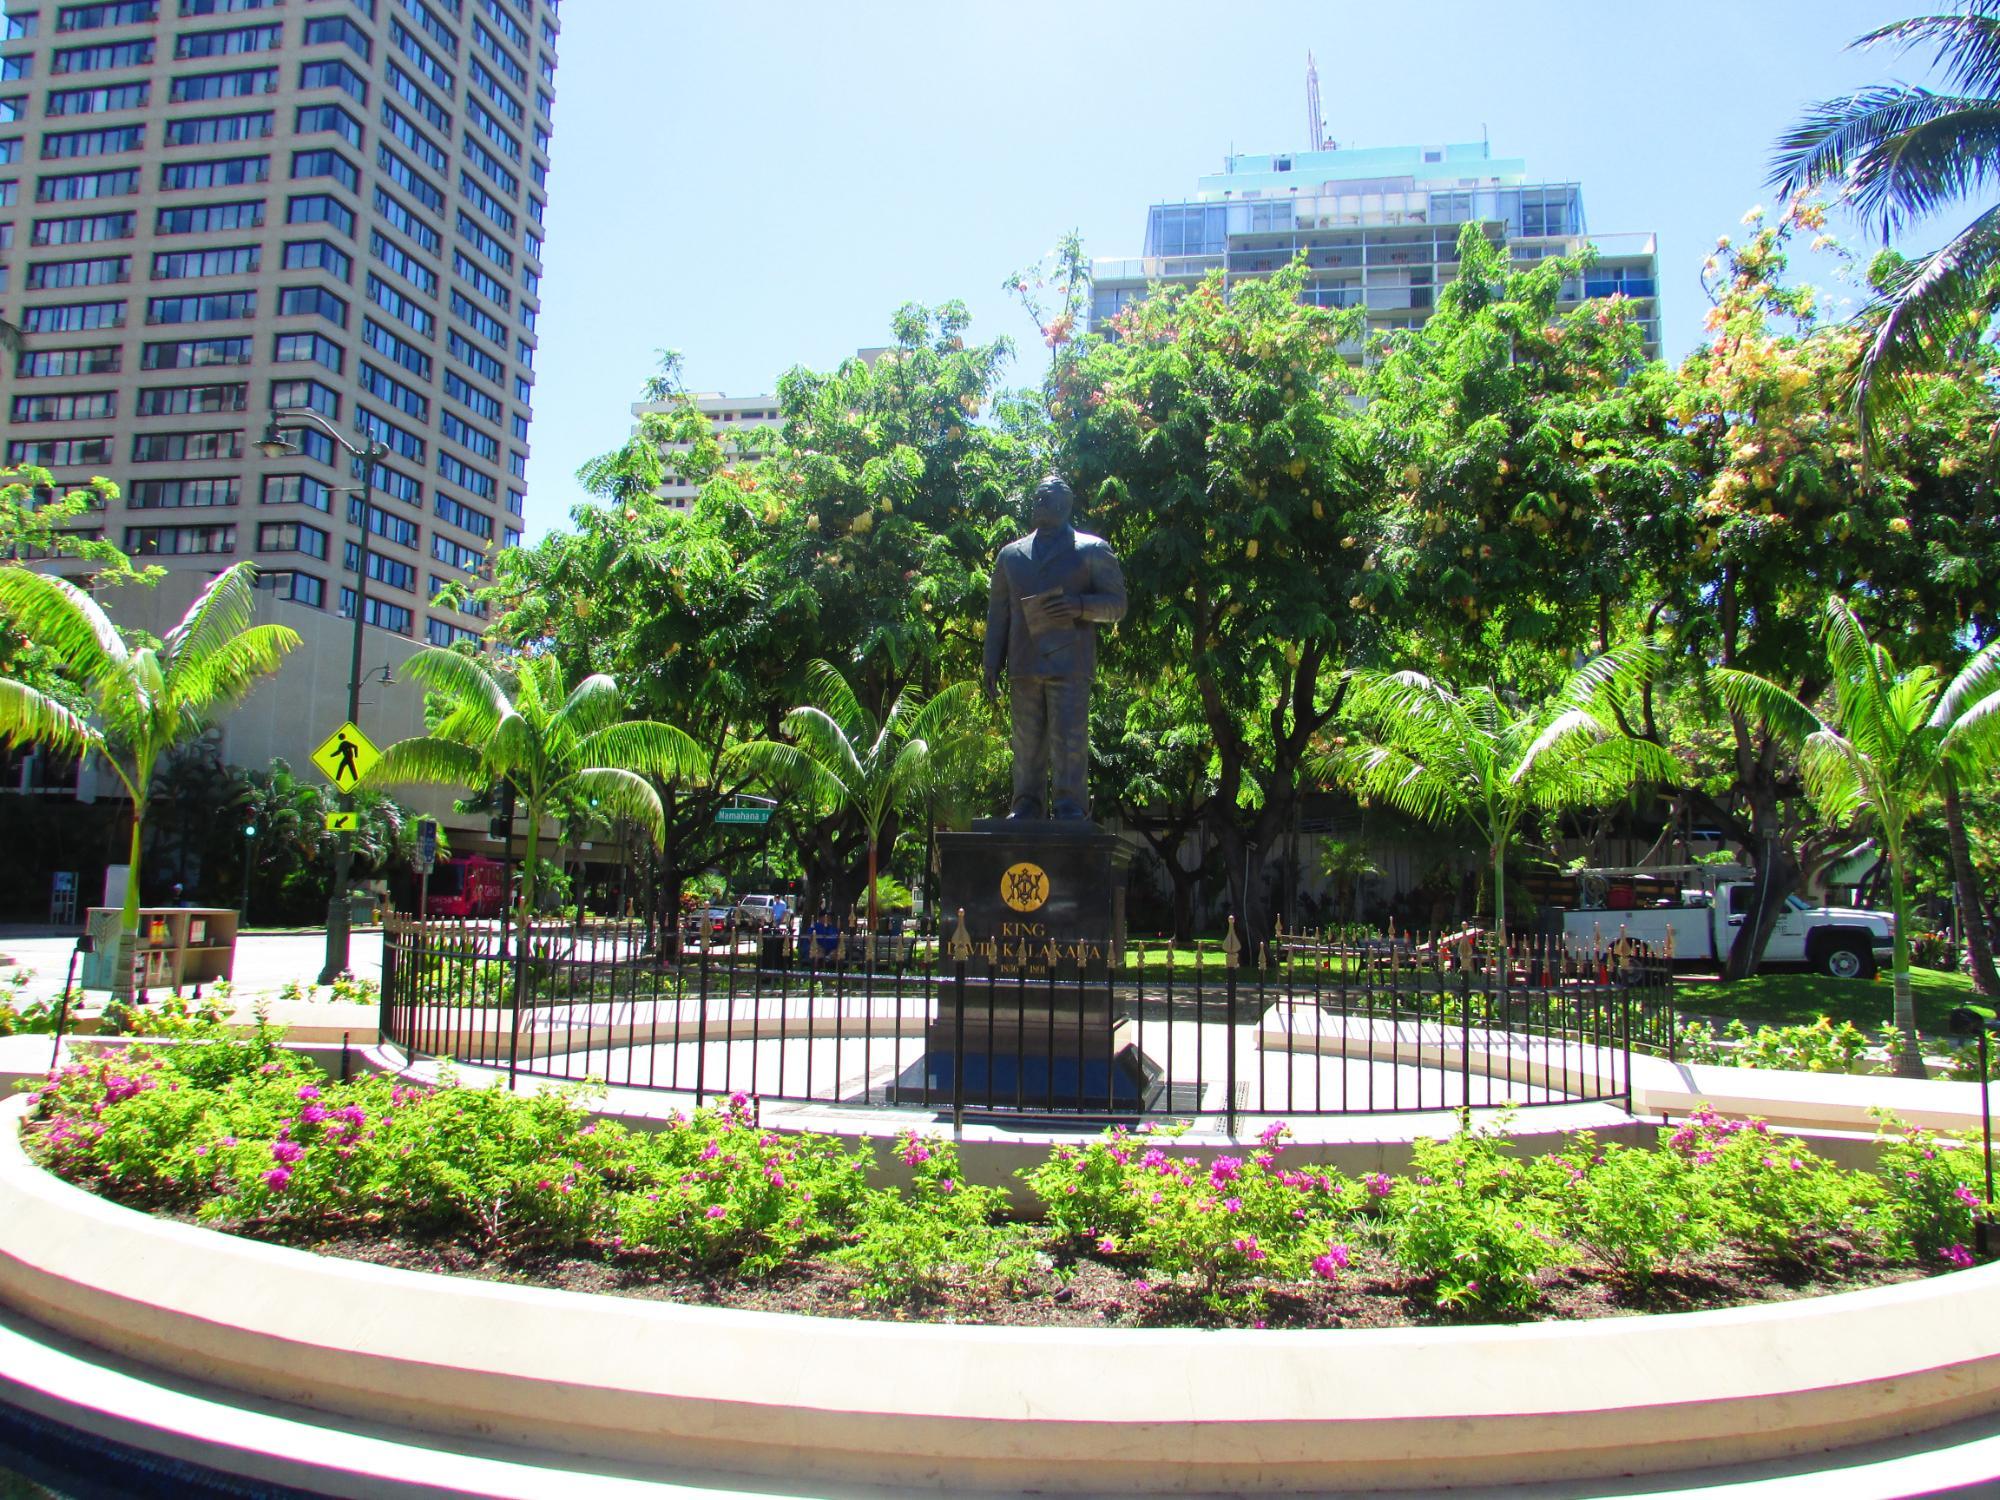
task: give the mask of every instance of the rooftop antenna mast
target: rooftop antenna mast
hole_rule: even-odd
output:
[[[1314,152],[1337,150],[1339,144],[1327,136],[1323,117],[1318,75],[1313,54],[1309,50],[1308,57],[1307,86],[1307,100],[1309,119],[1309,139]]]

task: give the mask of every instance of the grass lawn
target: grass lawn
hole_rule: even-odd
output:
[[[1683,980],[1677,985],[1676,1003],[1680,1011],[1729,1019],[1741,1018],[1750,1026],[1808,1024],[1821,1014],[1868,1030],[1887,1026],[1892,1019],[1893,995],[1890,975],[1885,968],[1875,980],[1844,980],[1806,972],[1763,973],[1732,985],[1709,979]],[[1910,974],[1920,1033],[1945,1034],[1948,1011],[1975,998],[1969,976],[1914,967]]]

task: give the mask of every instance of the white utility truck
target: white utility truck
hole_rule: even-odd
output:
[[[1562,913],[1562,929],[1569,940],[1589,947],[1599,939],[1608,944],[1623,936],[1662,947],[1673,934],[1673,958],[1680,963],[1723,963],[1756,898],[1754,873],[1743,866],[1689,866],[1586,870],[1577,873],[1575,898]],[[1837,978],[1867,978],[1889,962],[1894,939],[1894,915],[1863,908],[1811,906],[1795,895],[1788,897],[1762,956],[1769,963],[1807,964]]]

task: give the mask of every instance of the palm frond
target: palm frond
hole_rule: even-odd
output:
[[[2000,639],[1989,643],[1964,664],[1940,695],[1933,709],[1930,721],[1933,728],[1948,729],[1976,702],[2000,687]]]
[[[254,617],[255,595],[254,587],[255,563],[245,560],[223,570],[212,578],[175,626],[165,636],[162,643],[163,664],[170,681],[184,669],[198,670],[203,661],[248,629]]]
[[[1869,741],[1870,748],[1886,750],[1902,739],[1895,722],[1892,692],[1895,676],[1893,664],[1869,637],[1864,626],[1845,601],[1837,597],[1828,600],[1823,627],[1824,642],[1839,707],[1837,718],[1843,732],[1851,739]]]
[[[1756,674],[1731,668],[1717,668],[1708,675],[1725,706],[1731,711],[1748,719],[1761,720],[1782,739],[1798,743],[1824,726],[1816,715],[1787,690]]]
[[[980,702],[976,686],[968,681],[943,686],[910,717],[905,728],[909,738],[929,741],[933,755],[941,753],[947,743],[967,736],[981,734],[987,726],[978,712]]]
[[[643,774],[619,767],[599,765],[579,770],[557,784],[557,793],[571,793],[589,802],[597,816],[606,820],[625,820],[646,829],[657,849],[664,839],[665,825],[664,811],[657,790]]]
[[[1925,42],[1936,42],[1935,62],[1954,88],[1988,95],[2000,89],[2000,18],[1993,0],[1970,0],[1955,11],[1917,16],[1894,22],[1863,35],[1851,45],[1856,49],[1888,44],[1910,51]]]
[[[1982,332],[1991,313],[1994,272],[2000,269],[2000,205],[1984,211],[1936,251],[1906,266],[1884,292],[1857,316],[1873,330],[1852,375],[1852,404],[1865,436],[1872,440],[1883,416],[1908,408],[1917,376],[1948,364],[1955,351]]]
[[[1613,696],[1637,690],[1656,677],[1669,660],[1664,649],[1655,643],[1638,640],[1619,644],[1593,657],[1572,673],[1559,692],[1559,699],[1576,704],[1589,704]]]
[[[552,718],[552,726],[559,724],[581,741],[607,726],[617,723],[623,711],[623,703],[614,679],[607,674],[597,673],[586,677],[574,687]]]
[[[840,723],[824,709],[814,705],[802,705],[789,711],[781,721],[784,731],[825,766],[829,774],[849,786],[858,788],[866,778],[866,766],[860,748],[850,739]]]
[[[1869,763],[1849,740],[1830,728],[1824,728],[1807,737],[1799,751],[1800,773],[1808,798],[1826,820],[1835,826],[1852,821],[1876,805],[1874,781]]]
[[[613,723],[579,740],[575,754],[579,765],[623,770],[689,785],[700,782],[707,772],[707,757],[702,747],[680,728],[655,721],[642,720]]]
[[[1380,801],[1418,820],[1434,824],[1448,823],[1469,810],[1461,784],[1442,775],[1403,751],[1387,745],[1350,747],[1334,756],[1335,779],[1357,795]]]
[[[822,659],[816,659],[806,667],[807,679],[816,704],[848,734],[856,739],[873,737],[876,727],[845,676],[835,665]]]
[[[418,736],[399,741],[385,748],[360,784],[368,789],[401,784],[429,784],[474,788],[484,784],[486,767],[478,749],[432,736]]]
[[[1586,708],[1574,707],[1560,713],[1539,731],[1506,777],[1510,783],[1519,787],[1528,783],[1551,761],[1560,760],[1566,753],[1575,754],[1585,746],[1606,739],[1611,731]]]
[[[12,745],[39,744],[62,753],[81,755],[102,745],[102,736],[76,713],[52,697],[14,679],[0,678],[0,744]]]
[[[1966,770],[1981,770],[2000,762],[2000,687],[1985,697],[1967,706],[1958,713],[1939,741],[1939,756]]]
[[[733,746],[724,756],[725,765],[740,768],[776,790],[804,795],[815,807],[843,807],[852,801],[850,787],[800,746],[779,741],[757,740]]]
[[[463,716],[462,728],[469,738],[481,731],[489,733],[512,704],[498,679],[479,662],[442,647],[426,647],[413,654],[405,665],[408,674],[452,705],[453,716]]]
[[[131,654],[123,638],[102,609],[84,591],[60,577],[17,567],[0,568],[0,612],[25,636],[50,653],[73,676],[96,689],[124,675]]]
[[[299,647],[302,638],[288,626],[254,626],[218,643],[195,648],[186,645],[172,672],[170,686],[176,703],[198,716],[208,716],[237,702],[265,677],[277,671],[286,655]]]
[[[499,719],[479,751],[489,771],[496,776],[518,775],[517,779],[527,782],[538,782],[550,768],[547,742],[527,712],[517,712],[511,707]],[[539,701],[529,694],[524,694],[524,706],[532,712],[539,709]]]

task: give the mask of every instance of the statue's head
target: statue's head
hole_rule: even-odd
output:
[[[1045,476],[1034,491],[1031,521],[1036,528],[1046,531],[1056,530],[1070,523],[1074,501],[1073,491],[1061,476],[1052,473]]]

